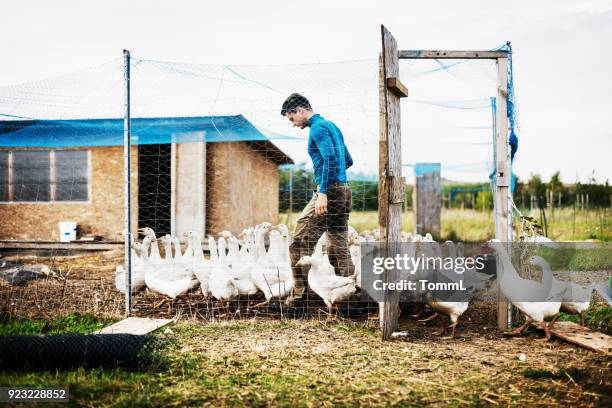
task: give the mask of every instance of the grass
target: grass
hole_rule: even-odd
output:
[[[547,211],[548,231],[548,236],[557,241],[565,241],[595,239],[603,241],[612,241],[612,209],[608,208],[585,210],[575,210],[572,208],[561,208]],[[538,217],[538,213],[534,212],[533,216]]]
[[[341,321],[333,323],[305,320],[278,321],[272,320],[240,320],[205,324],[192,322],[180,323],[173,327],[171,335],[156,333],[159,338],[171,337],[173,341],[167,342],[163,364],[154,364],[139,371],[87,369],[33,373],[0,371],[0,385],[37,387],[69,386],[72,404],[82,406],[302,406],[324,405],[411,406],[440,405],[446,406],[559,404],[565,401],[573,406],[584,406],[605,403],[606,391],[598,385],[605,362],[588,353],[585,369],[569,359],[559,362],[538,343],[539,351],[531,350],[533,344],[526,339],[508,340],[474,339],[445,342],[435,338],[423,338],[410,341],[381,342],[378,329],[374,323]],[[518,347],[531,357],[521,364],[509,347]],[[82,329],[83,325],[69,325],[69,329]],[[531,358],[539,352],[541,358]],[[548,369],[554,363],[555,371]]]
[[[69,314],[50,320],[14,319],[10,319],[6,316],[0,316],[0,335],[37,335],[50,334],[73,333],[90,333],[100,329],[113,322],[113,320],[96,317],[88,314]]]
[[[610,335],[612,335],[612,307],[605,304],[597,304],[592,306],[587,310],[583,314],[585,326],[597,331]],[[562,313],[561,312],[559,320],[571,321],[579,324],[579,316]]]
[[[548,236],[558,242],[580,240],[595,239],[603,241],[612,241],[612,214],[610,209],[574,210],[569,207],[552,211],[547,211]],[[451,239],[455,241],[478,242],[486,241],[494,236],[493,211],[483,211],[467,209],[442,209],[441,218],[441,240]],[[350,215],[349,223],[359,232],[378,228],[378,213],[374,211],[353,211]],[[414,231],[414,214],[410,211],[405,211],[402,216],[402,231]],[[300,213],[293,213],[289,218],[287,214],[281,214],[281,222],[286,223],[292,229]],[[539,213],[535,212],[531,216],[539,218]],[[530,215],[528,210],[524,215]]]
[[[607,243],[601,244],[590,244],[586,247],[562,244],[560,247],[555,249],[542,246],[537,246],[537,253],[546,259],[553,271],[583,271],[612,270],[612,249],[611,245]]]

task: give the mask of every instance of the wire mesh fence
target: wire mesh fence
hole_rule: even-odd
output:
[[[147,316],[185,314],[198,317],[319,314],[323,319],[334,313],[308,281],[307,273],[319,257],[349,284],[339,304],[341,315],[366,317],[376,315],[379,305],[358,292],[359,242],[378,239],[378,60],[374,59],[323,64],[254,66],[192,64],[132,58],[131,63],[131,226],[133,233],[133,314]],[[0,202],[0,227],[5,269],[14,268],[14,276],[26,277],[21,284],[0,280],[1,309],[10,316],[51,316],[62,313],[85,312],[117,316],[124,314],[125,270],[122,242],[124,238],[123,105],[123,61],[114,61],[68,75],[0,89]],[[401,76],[411,87],[411,97],[403,106],[406,174],[410,178],[414,161],[441,160],[443,177],[469,180],[486,178],[491,168],[491,95],[496,94],[494,68],[481,61],[457,62],[401,62]],[[281,112],[282,101],[296,90],[307,96],[315,111],[338,126],[354,164],[347,171],[346,186],[336,186],[329,196],[328,217],[315,223],[311,233],[299,237],[303,244],[291,257],[291,247],[318,183],[308,155],[308,129],[295,128]],[[297,303],[286,300],[295,296],[296,268],[304,270],[304,296]],[[414,221],[406,206],[404,230],[411,231]],[[444,82],[445,94],[431,94],[432,84]],[[316,258],[302,261],[310,265],[297,268],[296,261],[304,255]]]

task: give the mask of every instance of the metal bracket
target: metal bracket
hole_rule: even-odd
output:
[[[498,170],[496,173],[496,177],[497,177],[496,183],[497,187],[509,187],[510,176],[507,172],[502,170]],[[499,162],[500,167],[503,169],[508,168],[508,162],[504,160],[504,161]]]

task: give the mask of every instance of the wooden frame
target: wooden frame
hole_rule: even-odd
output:
[[[507,103],[508,52],[500,50],[496,51],[401,50],[397,50],[397,42],[385,27],[381,25],[382,51],[379,61],[379,93],[380,115],[379,162],[379,223],[383,242],[387,242],[386,253],[393,253],[401,235],[401,204],[399,190],[403,192],[404,184],[401,174],[401,134],[400,97],[407,96],[408,92],[399,80],[399,59],[489,59],[496,60],[498,71],[498,81],[495,146],[496,177],[495,206],[495,237],[503,242],[511,242],[511,212],[509,208],[510,202],[510,160],[507,139],[508,132]],[[385,293],[384,301],[380,305],[380,322],[383,339],[389,339],[397,327],[399,304],[399,295],[395,290]],[[498,291],[498,327],[503,329],[509,326],[508,303]],[[399,274],[397,270],[389,270],[382,276],[385,283],[397,280]]]
[[[447,51],[439,50],[401,50],[397,52],[400,59],[492,59],[507,58],[509,54],[505,51],[461,51],[451,50]]]

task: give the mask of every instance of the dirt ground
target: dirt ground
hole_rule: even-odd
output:
[[[283,322],[262,319],[223,322],[210,325],[191,323],[175,326],[181,341],[181,351],[201,356],[207,361],[225,362],[227,370],[235,376],[248,376],[255,366],[263,373],[280,375],[295,379],[296,387],[304,386],[319,395],[317,402],[352,405],[440,405],[463,406],[467,405],[538,406],[562,405],[575,406],[610,406],[612,391],[610,380],[612,358],[555,340],[545,343],[540,341],[542,334],[533,332],[518,338],[505,337],[492,328],[481,325],[482,310],[473,310],[457,339],[442,339],[436,333],[438,322],[423,324],[411,319],[403,319],[400,327],[411,334],[400,340],[381,342],[375,322],[342,321],[329,323],[308,319]],[[278,398],[277,389],[267,398]],[[230,402],[235,395],[222,394]],[[253,385],[248,381],[247,390]]]
[[[382,343],[376,322],[366,317],[375,315],[376,305],[355,305],[346,319],[346,308],[341,319],[328,324],[315,303],[308,318],[292,319],[273,308],[255,312],[245,306],[259,299],[246,299],[232,306],[228,312],[212,302],[204,302],[200,293],[196,290],[184,298],[171,304],[160,295],[150,292],[142,292],[134,297],[135,314],[146,316],[180,316],[179,323],[172,329],[179,340],[179,354],[192,357],[198,369],[221,377],[230,375],[234,378],[256,378],[237,389],[215,385],[212,389],[202,388],[207,380],[201,379],[186,390],[180,403],[223,401],[236,405],[247,400],[262,405],[283,405],[302,395],[311,395],[304,404],[386,405],[399,404],[538,406],[543,405],[612,406],[612,357],[589,351],[556,339],[544,343],[542,332],[532,331],[521,337],[506,337],[495,328],[495,304],[475,303],[461,319],[456,339],[443,339],[437,333],[449,320],[442,316],[424,324],[403,314],[399,329],[407,332],[408,336]],[[85,257],[55,258],[45,261],[55,271],[50,277],[29,282],[22,286],[12,286],[0,280],[0,313],[11,318],[47,318],[69,313],[87,313],[118,318],[122,317],[124,298],[114,287],[114,267],[122,258],[99,254]],[[272,383],[264,387],[257,378],[264,373]]]

